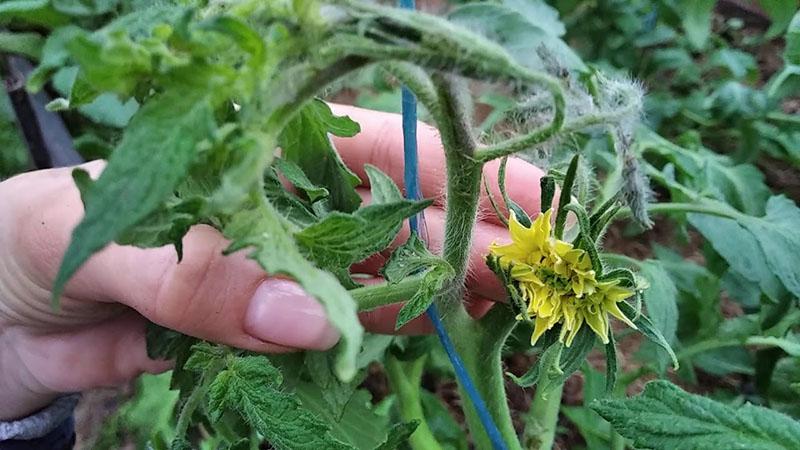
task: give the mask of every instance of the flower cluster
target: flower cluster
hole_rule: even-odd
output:
[[[620,319],[633,328],[637,328],[620,310],[617,303],[630,297],[635,292],[620,285],[620,280],[599,281],[592,267],[590,256],[585,250],[574,247],[571,243],[551,237],[551,209],[538,217],[529,228],[522,226],[512,212],[509,227],[512,243],[504,245],[491,244],[490,251],[513,281],[527,304],[526,317],[534,322],[534,330],[531,340],[533,346],[543,333],[557,324],[562,324],[559,340],[569,347],[582,326],[585,322],[599,336],[604,343],[608,343],[609,323],[608,314]],[[520,313],[519,320],[526,318]]]

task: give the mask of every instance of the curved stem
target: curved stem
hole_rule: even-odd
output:
[[[413,450],[440,450],[441,446],[428,426],[422,407],[420,393],[420,383],[427,355],[422,356],[414,361],[404,362],[389,354],[386,360],[385,367],[391,388],[397,396],[398,407],[402,421],[411,421],[415,420],[419,423],[416,429],[409,439],[409,444]]]
[[[213,381],[224,366],[224,359],[218,361],[206,370],[201,376],[200,385],[193,390],[182,407],[177,420],[176,429],[176,439],[185,438],[194,412],[200,407],[205,400],[209,389]]]
[[[531,421],[527,425],[526,435],[532,439],[528,448],[538,450],[548,450],[552,449],[555,438],[564,384],[561,382],[547,391],[537,387],[532,405],[528,415]]]
[[[367,311],[382,306],[408,300],[416,293],[424,277],[422,276],[413,276],[402,280],[396,284],[386,283],[365,286],[348,291],[355,301],[359,311]]]
[[[657,214],[660,213],[668,214],[673,213],[697,213],[710,215],[737,220],[743,215],[739,212],[729,207],[724,208],[713,204],[697,203],[678,203],[667,202],[653,204],[648,206],[648,212]],[[630,208],[625,207],[620,209],[614,218],[616,219],[628,217],[632,214]]]

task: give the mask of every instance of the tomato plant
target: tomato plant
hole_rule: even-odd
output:
[[[172,245],[180,256],[183,236],[194,224],[212,225],[232,243],[226,252],[244,251],[269,274],[292,278],[323,305],[342,338],[334,350],[268,357],[202,341],[154,325],[147,336],[150,354],[177,360],[169,382],[149,378],[144,393],[175,390],[159,426],[145,433],[149,410],[163,411],[152,397],[140,396],[116,417],[111,432],[130,426],[154,448],[257,448],[263,441],[275,448],[375,449],[551,448],[557,436],[560,412],[574,424],[590,448],[798,448],[798,329],[800,286],[800,211],[792,199],[772,192],[754,163],[763,152],[796,164],[796,116],[777,110],[797,75],[798,20],[775,20],[770,35],[786,34],[785,65],[764,88],[744,84],[755,68],[747,53],[711,40],[711,2],[699,2],[683,12],[679,2],[594,2],[519,0],[466,3],[443,17],[357,0],[128,1],[12,0],[0,4],[0,22],[7,25],[0,48],[39,60],[26,85],[33,92],[49,87],[61,96],[47,106],[70,119],[78,150],[109,163],[96,181],[78,168],[72,173],[86,207],[56,279],[55,308],[59,290],[92,254],[112,242],[143,247]],[[405,220],[424,211],[433,200],[406,199],[391,178],[374,166],[365,167],[373,201],[364,205],[355,189],[361,181],[340,159],[329,136],[354,136],[361,128],[349,118],[335,115],[321,98],[338,87],[358,86],[363,104],[384,105],[400,83],[410,89],[440,133],[447,165],[446,214],[442,252],[432,252],[416,233],[394,251],[382,270],[386,283],[362,286],[351,267],[391,245]],[[434,304],[506,447],[494,444],[472,400],[460,384],[464,431],[437,397],[421,387],[427,372],[452,377],[436,340],[365,335],[356,313],[401,301],[398,329]],[[499,197],[490,196],[494,214],[508,227],[511,240],[485,248],[486,262],[507,291],[507,299],[476,320],[464,307],[469,250],[482,190],[496,191],[483,177],[487,164],[498,161]],[[509,157],[531,160],[547,171],[540,187],[542,211],[525,211],[505,190],[505,171]],[[713,399],[688,393],[667,380],[689,385],[706,375],[751,377],[757,386],[739,399],[757,403],[734,408],[736,399]],[[655,225],[670,224],[676,230],[642,259],[624,254],[608,243],[609,227],[632,241]],[[613,67],[633,69],[641,52],[651,64],[636,74],[649,84],[663,71],[676,70],[668,86],[646,100],[643,85]],[[362,383],[374,361],[381,362],[393,393],[374,405]],[[508,380],[534,393],[520,426],[508,404]],[[561,405],[565,383],[578,370],[584,379],[582,405]],[[503,359],[510,354],[535,356],[523,372],[506,374]],[[701,264],[681,256],[680,240],[702,239]],[[605,7],[620,14],[590,22],[586,12]],[[699,69],[680,65],[716,45]],[[624,394],[639,381],[657,377],[637,397]],[[655,12],[661,15],[645,34],[636,21]],[[773,2],[773,11],[796,11],[795,2]],[[681,89],[695,89],[671,104],[663,100]],[[730,73],[711,83],[705,76],[722,67]],[[736,304],[739,313],[725,316],[720,305]],[[476,121],[475,102],[490,110]],[[634,355],[622,342],[635,342],[640,350]],[[592,356],[598,348],[606,355],[600,364]],[[2,168],[20,164],[10,156]]]

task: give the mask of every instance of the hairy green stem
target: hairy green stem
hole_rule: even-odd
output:
[[[721,207],[713,204],[697,203],[678,203],[667,202],[653,204],[648,206],[648,212],[656,214],[662,213],[666,214],[675,213],[699,213],[737,220],[743,215],[730,207]],[[616,219],[625,218],[631,216],[631,209],[626,207],[620,209],[615,218]]]
[[[506,339],[517,323],[511,311],[507,306],[498,304],[478,322],[469,318],[458,320],[444,318],[452,339],[482,398],[508,448],[514,450],[522,450],[512,422],[506,394],[502,358],[502,350]],[[465,400],[464,412],[476,449],[489,449],[493,448],[473,405]],[[466,398],[466,393],[460,385],[461,398]]]
[[[472,235],[477,213],[482,169],[482,165],[472,158],[476,145],[471,135],[472,130],[464,110],[465,104],[456,84],[446,78],[438,78],[437,83],[442,123],[438,123],[445,151],[447,164],[447,202],[443,256],[454,269],[456,275],[453,282],[436,300],[446,328],[463,362],[508,448],[517,450],[521,448],[512,423],[505,392],[502,368],[501,351],[507,335],[516,323],[507,308],[499,307],[493,308],[482,321],[473,321],[466,312],[462,304],[464,284],[467,274]],[[464,411],[476,448],[491,449],[492,444],[471,402],[464,401]],[[467,399],[463,386],[459,383],[461,397]]]
[[[409,439],[409,444],[413,450],[438,450],[442,448],[427,424],[422,406],[420,392],[420,385],[427,355],[423,355],[418,359],[408,362],[403,362],[389,353],[386,359],[385,366],[386,371],[392,391],[396,394],[401,418],[405,422],[415,420],[419,422],[418,426]]]
[[[563,390],[563,381],[546,391],[538,386],[528,415],[532,422],[526,425],[531,428],[525,434],[531,436],[531,442],[528,448],[538,450],[548,450],[552,449],[555,437]]]
[[[206,399],[208,391],[212,383],[224,366],[224,361],[218,361],[201,374],[200,385],[193,390],[182,407],[177,420],[176,429],[176,440],[186,436],[193,414],[202,404]]]
[[[389,283],[383,283],[364,286],[348,291],[357,304],[359,311],[366,311],[379,307],[408,300],[416,293],[424,277],[420,275],[406,278],[395,284]]]

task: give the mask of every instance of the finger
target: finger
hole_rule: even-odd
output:
[[[130,306],[155,323],[200,338],[261,352],[274,352],[287,351],[287,347],[320,350],[328,349],[338,342],[339,332],[328,322],[324,309],[320,303],[303,291],[297,283],[279,278],[267,278],[262,269],[243,252],[227,255],[221,254],[229,243],[219,232],[210,227],[199,226],[194,228],[183,238],[184,258],[179,264],[172,248],[141,250],[115,246],[108,249],[98,260],[112,261],[122,270],[127,270],[130,274],[107,284],[110,293],[119,301]],[[140,270],[142,261],[152,261],[153,267],[145,272]],[[140,286],[139,290],[132,290],[132,286]]]
[[[343,105],[331,105],[336,114],[347,115],[361,125],[361,132],[352,138],[333,137],[335,144],[344,162],[366,182],[367,178],[363,166],[367,164],[375,165],[388,174],[398,185],[403,186],[403,151],[402,120],[400,115],[374,111]],[[429,125],[419,122],[417,130],[417,138],[419,149],[419,173],[422,195],[427,198],[435,198],[438,205],[442,204],[446,188],[445,158],[440,138],[437,130]],[[540,211],[540,180],[544,174],[542,170],[520,159],[510,158],[506,170],[506,187],[508,195],[530,214],[534,215]],[[498,204],[502,204],[497,175],[500,162],[496,160],[486,164],[483,169],[490,191]],[[488,197],[482,187],[481,191],[480,206],[482,211],[493,211]],[[490,222],[500,224],[493,212],[484,217]]]
[[[495,275],[485,263],[485,258],[488,253],[489,246],[495,241],[502,242],[509,240],[508,230],[503,226],[487,222],[477,222],[475,227],[469,255],[467,280],[466,285],[468,289],[483,297],[497,301],[503,300],[506,296],[505,290]],[[436,254],[441,254],[443,243],[446,216],[444,211],[438,208],[430,208],[425,210],[425,221],[427,232],[427,247]],[[407,222],[405,222],[394,241],[379,256],[375,256],[361,262],[354,266],[358,272],[376,274],[385,263],[386,259],[391,255],[392,251],[407,241],[410,234]],[[364,188],[357,188],[358,192],[365,204],[369,204],[371,197],[369,191]]]
[[[281,279],[267,278],[259,266],[242,252],[226,256],[221,253],[229,244],[219,232],[208,226],[196,226],[183,238],[184,258],[179,263],[173,247],[142,249],[111,244],[88,260],[67,287],[63,304],[78,314],[90,315],[94,309],[102,309],[103,305],[91,302],[120,302],[133,308],[155,323],[193,336],[259,352],[285,351],[289,348],[327,349],[336,343],[339,335],[327,320],[322,306],[293,283]],[[29,174],[4,187],[3,197],[15,200],[3,205],[4,216],[1,231],[13,251],[8,258],[24,268],[21,272],[39,285],[30,289],[38,298],[38,312],[49,311],[49,290],[70,238],[70,234],[82,214],[82,205],[68,169]],[[97,166],[87,165],[96,172]]]
[[[74,331],[36,335],[17,328],[9,333],[25,333],[25,336],[10,336],[11,341],[18,343],[14,352],[19,364],[19,369],[27,371],[26,378],[33,384],[32,389],[56,392],[78,392],[91,388],[117,386],[145,373],[159,373],[169,369],[172,364],[168,361],[153,360],[147,356],[145,337],[146,320],[136,313],[130,312],[92,327],[80,328]]]

